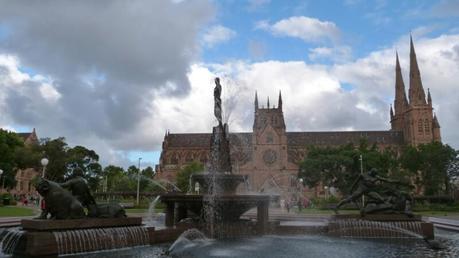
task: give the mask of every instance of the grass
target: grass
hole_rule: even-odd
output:
[[[35,215],[35,210],[31,208],[27,207],[9,206],[2,206],[4,207],[0,207],[0,217],[14,217],[31,216]]]
[[[129,209],[125,209],[126,213],[147,213],[148,211],[148,209],[146,208],[127,208]],[[164,209],[160,208],[156,208],[155,211],[156,213],[161,212],[163,212]]]
[[[301,214],[305,214],[324,215],[333,215],[336,213],[332,210],[328,209],[320,209],[312,208],[308,208],[306,209],[302,209]],[[359,214],[359,211],[357,210],[339,210],[339,214]],[[298,209],[293,209],[290,211],[297,212],[298,212]]]

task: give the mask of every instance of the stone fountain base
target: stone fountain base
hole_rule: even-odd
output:
[[[269,207],[270,197],[266,195],[220,195],[211,197],[206,195],[167,194],[161,196],[161,201],[166,204],[166,227],[174,227],[180,221],[193,215],[198,216],[205,226],[210,224],[212,219],[216,224],[217,235],[222,236],[226,236],[223,232],[231,231],[231,225],[242,229],[245,222],[240,219],[241,215],[252,208],[257,207],[257,217],[254,231],[258,234],[265,234],[268,229],[268,222],[269,216],[268,211]],[[209,214],[206,214],[205,207],[211,205],[214,211],[213,218],[209,218]]]
[[[161,235],[171,236],[165,240],[170,241],[169,238],[176,237],[185,230],[174,229],[170,232],[163,232],[159,234],[156,232],[154,227],[143,227],[141,218],[110,218],[106,219],[98,218],[88,219],[62,220],[22,220],[21,222],[24,232],[18,240],[18,243],[13,251],[14,255],[30,257],[47,256],[55,256],[59,255],[104,250],[154,244],[152,243],[162,242]]]
[[[368,214],[363,217],[359,215],[336,215],[332,217],[328,226],[328,233],[333,236],[359,238],[388,238],[392,239],[397,238],[415,238],[434,239],[434,227],[432,223],[423,221],[420,216],[409,216],[402,214]]]

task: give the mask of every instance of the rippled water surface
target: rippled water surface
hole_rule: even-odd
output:
[[[417,258],[428,257],[459,257],[459,233],[455,233],[437,230],[436,233],[437,239],[447,248],[436,251],[428,248],[422,240],[414,241],[399,241],[393,240],[389,242],[349,239],[342,239],[323,236],[267,236],[233,240],[211,240],[204,242],[188,243],[175,250],[169,255],[164,254],[169,249],[169,245],[162,245],[150,247],[143,247],[107,252],[80,255],[71,257],[108,257],[112,258],[123,257],[181,257],[185,258],[224,257],[261,258],[272,257],[294,258],[299,257],[311,257],[368,258],[409,257]]]

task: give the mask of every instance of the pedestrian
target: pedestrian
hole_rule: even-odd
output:
[[[297,203],[299,212],[301,212],[303,207],[303,205],[302,198],[298,198],[298,199]]]
[[[290,211],[290,202],[288,199],[285,204],[285,206],[287,210],[288,214]]]

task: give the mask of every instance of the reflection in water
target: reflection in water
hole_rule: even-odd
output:
[[[344,239],[321,236],[269,236],[232,240],[210,240],[205,244],[200,244],[187,248],[185,253],[177,253],[171,256],[165,255],[170,245],[160,245],[149,247],[136,248],[112,252],[106,252],[94,254],[86,254],[79,256],[70,256],[74,257],[108,257],[112,258],[119,257],[141,257],[145,258],[162,257],[160,258],[177,257],[189,258],[222,257],[256,258],[277,257],[293,258],[304,257],[368,258],[413,257],[413,258],[434,257],[459,257],[459,233],[454,233],[440,230],[436,230],[436,236],[446,247],[446,249],[437,251],[430,249],[420,240],[407,240],[402,243],[398,241],[387,241]]]

